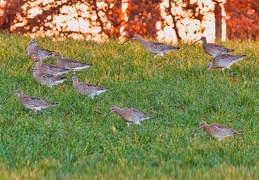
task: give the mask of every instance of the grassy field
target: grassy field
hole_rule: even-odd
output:
[[[47,38],[38,38],[38,45],[61,53],[64,57],[68,57],[93,64],[92,68],[77,73],[80,81],[88,82],[102,86],[109,87],[109,91],[98,96],[94,99],[82,96],[74,91],[71,80],[72,74],[67,75],[68,81],[52,89],[38,84],[27,70],[32,62],[26,55],[25,49],[31,39],[26,37],[4,33],[0,35],[0,93],[0,179],[236,179],[259,179],[259,125],[258,121],[259,111],[259,42],[237,41],[231,41],[222,43],[227,47],[235,50],[236,55],[247,54],[246,58],[232,66],[232,71],[225,70],[225,75],[219,69],[206,72],[206,65],[211,59],[210,55],[205,54],[200,44],[193,46],[186,44],[178,44],[180,50],[166,55],[166,61],[162,58],[153,58],[139,43],[132,41],[123,45],[115,40],[105,43],[99,43],[73,40],[57,41]],[[196,137],[192,139],[189,137],[202,119],[210,123],[221,123],[243,132],[243,134],[218,141],[210,138],[203,130],[199,130]],[[17,88],[21,88],[25,94],[39,97],[52,102],[58,102],[59,106],[43,110],[42,114],[37,115],[22,106],[15,95],[4,102],[3,99],[10,94]],[[117,114],[113,113],[104,119],[111,105],[115,105],[119,107],[133,107],[153,116],[152,119],[142,122],[142,126],[132,125],[128,128],[126,124]],[[49,59],[48,63],[55,63],[55,59]]]

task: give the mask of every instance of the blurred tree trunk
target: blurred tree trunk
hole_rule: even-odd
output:
[[[219,1],[214,1],[215,3],[214,16],[215,14],[215,34],[216,40],[222,40],[222,9],[220,5],[222,3],[217,2]]]

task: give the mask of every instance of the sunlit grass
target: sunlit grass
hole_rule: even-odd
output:
[[[100,44],[92,42],[70,40],[62,41],[53,41],[49,38],[38,38],[38,45],[61,53],[63,57],[75,58],[80,61],[93,64],[92,68],[77,73],[80,81],[88,82],[102,86],[109,87],[109,91],[98,96],[93,100],[78,94],[73,90],[71,80],[72,74],[67,74],[68,81],[51,89],[36,83],[31,74],[26,72],[32,61],[26,56],[25,49],[31,38],[6,34],[0,34],[0,77],[1,81],[0,127],[0,179],[136,179],[254,179],[258,178],[259,131],[258,118],[259,113],[258,86],[259,59],[258,42],[244,42],[234,41],[221,43],[230,48],[235,49],[235,54],[246,54],[247,58],[232,66],[233,71],[227,71],[223,75],[220,70],[206,71],[206,65],[211,59],[210,55],[205,54],[199,43],[193,46],[186,44],[179,44],[180,50],[166,55],[166,61],[162,58],[155,58],[136,42],[132,41],[122,45],[116,40]],[[235,129],[243,131],[242,135],[231,137],[221,142],[212,139],[200,129],[195,139],[189,138],[201,119],[211,123],[222,123]],[[21,88],[25,94],[36,96],[52,102],[58,102],[59,106],[43,110],[42,114],[36,115],[23,107],[14,95],[4,102],[4,98],[13,92],[16,88]],[[111,105],[122,107],[132,107],[152,115],[152,119],[143,122],[142,126],[132,125],[128,128],[125,122],[117,114],[112,114],[104,119]],[[51,59],[46,62],[55,63],[55,59]]]

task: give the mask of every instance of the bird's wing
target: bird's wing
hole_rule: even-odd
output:
[[[39,46],[36,46],[36,49],[39,51],[45,51],[49,53],[53,53],[55,51],[51,51],[43,48]]]
[[[40,106],[44,104],[49,104],[47,102],[39,98],[32,96],[24,96],[24,99],[28,102],[34,103],[32,104],[35,106]]]
[[[229,49],[221,45],[211,43],[207,43],[207,46],[212,49],[216,49],[223,52],[228,52],[235,51],[230,49]]]
[[[66,58],[61,60],[64,61],[70,65],[72,67],[78,67],[86,65],[90,65],[89,64],[83,63],[72,59]]]
[[[156,49],[159,49],[163,51],[168,50],[175,49],[179,49],[179,47],[175,46],[168,45],[163,43],[155,42],[151,42],[155,45],[153,46],[158,48]]]
[[[149,117],[147,114],[145,114],[138,110],[133,108],[128,108],[129,110],[130,111],[140,118],[143,119]]]

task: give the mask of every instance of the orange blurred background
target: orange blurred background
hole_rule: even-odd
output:
[[[0,30],[15,33],[29,35],[33,37],[44,36],[48,36],[63,39],[69,37],[76,39],[82,39],[100,41],[105,41],[112,37],[123,39],[130,37],[137,33],[143,35],[163,41],[171,41],[175,42],[180,41],[187,42],[206,36],[208,41],[212,42],[216,40],[235,39],[248,39],[257,40],[259,36],[259,2],[250,0],[157,0],[106,0],[102,1],[90,0],[87,1],[83,0],[0,0]]]

